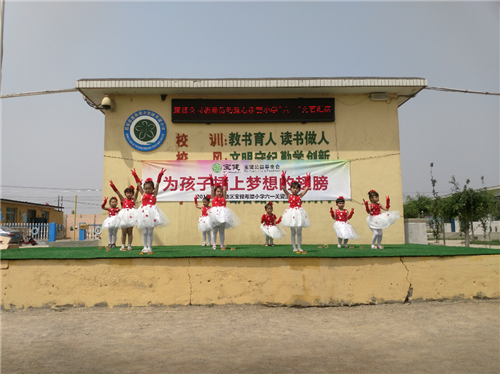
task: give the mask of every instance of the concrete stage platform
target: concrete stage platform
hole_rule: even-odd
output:
[[[77,307],[123,307],[134,306],[246,304],[308,306],[335,306],[392,303],[439,300],[500,298],[500,254],[482,255],[359,257],[346,258],[328,257],[282,257],[278,258],[222,257],[155,258],[151,257],[70,259],[1,259],[2,290],[1,306],[5,309]]]

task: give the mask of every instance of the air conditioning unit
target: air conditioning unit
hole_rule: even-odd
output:
[[[389,96],[388,93],[372,93],[370,97],[372,101],[387,101],[389,100]]]

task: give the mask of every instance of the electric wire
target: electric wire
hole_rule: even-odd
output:
[[[443,87],[426,87],[423,89],[430,90],[446,92],[465,93],[472,94],[491,95],[496,96],[500,96],[500,93],[481,91],[476,91],[460,89],[447,88]]]

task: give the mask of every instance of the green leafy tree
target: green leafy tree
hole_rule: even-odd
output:
[[[480,202],[479,206],[477,207],[478,213],[478,219],[482,228],[484,237],[486,240],[486,236],[490,233],[489,227],[489,223],[498,215],[499,207],[498,201],[495,198],[494,194],[486,189],[484,185],[484,178],[482,175],[481,179],[482,183],[482,188],[480,191],[483,197]]]
[[[404,204],[404,218],[422,218],[426,216],[430,215],[430,208],[432,204],[432,198],[428,197],[417,192],[416,197],[406,196]]]
[[[488,220],[496,213],[498,208],[493,194],[484,187],[480,189],[475,190],[469,186],[470,181],[468,178],[462,189],[453,175],[450,182],[452,185],[452,195],[449,197],[450,201],[449,206],[450,212],[460,220],[460,230],[464,233],[465,239],[465,246],[470,248],[470,234],[472,230],[472,223],[476,221],[480,222],[486,232]],[[482,176],[483,184],[484,180]]]

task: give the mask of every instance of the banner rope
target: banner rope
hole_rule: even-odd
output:
[[[379,158],[383,158],[387,157],[396,156],[402,154],[399,152],[395,153],[381,155],[365,157],[361,158],[349,159],[346,160],[351,162],[355,161],[360,161]],[[104,157],[118,159],[129,160],[138,162],[149,161],[179,161],[177,160],[140,160],[129,158],[114,156],[104,155]],[[223,161],[221,160],[192,160],[195,161]],[[242,161],[240,160],[226,160],[229,161]],[[272,160],[275,161],[284,161],[282,160]],[[301,160],[303,161],[308,161],[310,160]],[[291,160],[287,160],[285,161],[289,161]],[[325,161],[329,161],[331,160],[327,160]],[[337,160],[339,160],[338,157]],[[334,160],[336,159],[331,159]]]

